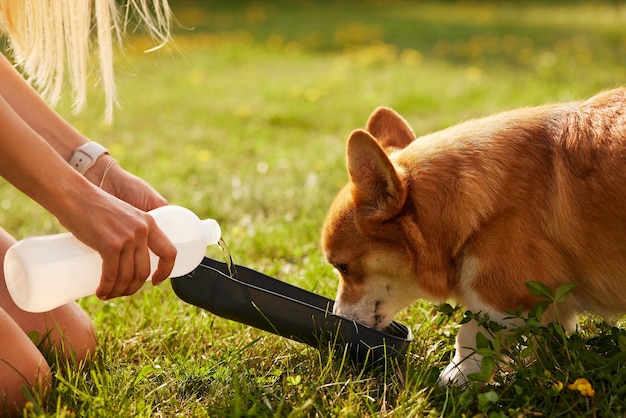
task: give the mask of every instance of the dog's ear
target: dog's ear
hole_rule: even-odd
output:
[[[364,215],[374,221],[384,221],[396,215],[403,208],[407,194],[407,188],[388,156],[374,137],[369,133],[363,130],[354,130],[348,140],[346,157],[348,170],[353,187],[355,202],[366,211]]]
[[[409,125],[400,115],[390,108],[384,107],[378,107],[370,116],[367,123],[366,129],[372,136],[378,140],[384,150],[388,153],[405,148],[409,144],[415,139],[415,135]]]

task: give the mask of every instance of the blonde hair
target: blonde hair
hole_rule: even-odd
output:
[[[89,64],[93,49],[97,52],[97,77],[105,93],[105,117],[109,122],[112,118],[114,106],[118,105],[113,70],[113,49],[114,41],[119,45],[127,28],[132,24],[134,29],[142,24],[158,44],[157,49],[168,41],[170,36],[171,13],[167,0],[128,0],[120,2],[115,0],[0,0],[0,27],[9,41],[9,48],[17,65],[23,70],[28,81],[53,105],[61,98],[65,83],[69,81],[74,99],[74,112],[80,111],[86,105],[87,81],[91,71]]]

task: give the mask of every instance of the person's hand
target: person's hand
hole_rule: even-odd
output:
[[[138,209],[110,194],[95,189],[97,195],[86,199],[75,199],[72,203],[72,210],[59,221],[81,241],[97,251],[102,257],[102,274],[100,284],[96,292],[99,298],[106,299],[133,294],[139,290],[150,274],[150,264],[149,249],[159,258],[158,265],[152,277],[153,284],[158,284],[167,279],[173,267],[176,255],[176,249],[165,234],[159,229],[153,217],[142,210]],[[86,212],[90,216],[83,216]]]
[[[150,262],[148,248],[159,258],[158,266],[152,277],[152,283],[156,285],[167,279],[173,267],[176,254],[176,250],[167,237],[158,227],[152,217],[145,212],[167,204],[166,200],[144,180],[127,172],[117,164],[111,165],[103,179],[104,170],[111,160],[110,156],[100,157],[96,165],[85,173],[85,177],[96,185],[101,186],[108,196],[106,206],[90,209],[90,223],[83,222],[72,228],[65,226],[82,241],[99,252],[103,260],[103,266],[101,282],[96,294],[102,299],[109,299],[114,297],[133,294],[143,285],[150,272]],[[79,223],[79,218],[73,223]]]
[[[158,192],[142,179],[124,170],[119,164],[115,163],[109,167],[108,171],[105,173],[106,168],[113,159],[109,156],[104,156],[98,159],[96,165],[85,173],[85,177],[93,183],[112,195],[124,201],[141,210],[148,211],[168,204],[167,200],[162,197]]]

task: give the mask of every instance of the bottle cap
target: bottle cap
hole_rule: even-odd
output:
[[[221,237],[221,229],[217,221],[213,219],[206,219],[202,221],[203,231],[205,235],[207,241],[207,245],[214,245],[218,243]]]

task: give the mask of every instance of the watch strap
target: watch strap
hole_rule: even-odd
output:
[[[96,161],[101,155],[110,153],[105,147],[98,143],[92,141],[78,147],[74,152],[68,163],[80,173],[84,175],[87,170],[94,165]]]

